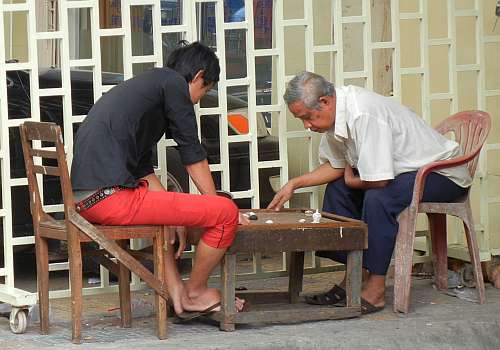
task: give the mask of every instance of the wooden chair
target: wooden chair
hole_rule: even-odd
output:
[[[436,285],[439,290],[447,290],[447,245],[446,214],[458,217],[463,221],[471,262],[473,267],[479,304],[485,303],[485,295],[484,284],[480,262],[478,245],[474,227],[469,197],[469,192],[463,197],[452,203],[439,203],[421,202],[426,178],[430,172],[459,165],[466,164],[472,178],[474,176],[478,160],[478,156],[490,130],[491,122],[489,114],[481,111],[466,111],[455,114],[442,122],[435,128],[442,134],[450,132],[455,133],[455,139],[460,145],[464,155],[453,159],[431,163],[419,169],[414,185],[412,203],[399,216],[399,230],[396,241],[395,252],[394,312],[409,313],[413,253],[417,213],[424,213],[428,215],[432,249],[432,256]]]
[[[167,338],[167,294],[165,282],[164,255],[165,232],[163,226],[101,226],[91,224],[76,212],[60,127],[53,123],[25,122],[20,127],[20,131],[30,195],[30,207],[33,220],[35,235],[38,292],[39,296],[41,333],[47,334],[49,330],[49,265],[47,239],[67,240],[68,250],[72,317],[72,342],[81,343],[82,291],[82,242],[96,242],[101,248],[100,263],[117,276],[119,281],[119,293],[122,327],[131,327],[130,270],[155,290],[157,334],[160,339]],[[37,181],[37,176],[54,176],[59,178],[63,197],[65,220],[56,220],[44,211]],[[138,261],[125,249],[126,243],[130,238],[149,238],[153,239],[154,265],[154,275]],[[107,257],[112,256],[116,258],[117,264]],[[47,144],[53,145],[48,148]]]

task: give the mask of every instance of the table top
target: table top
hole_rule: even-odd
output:
[[[329,250],[354,250],[367,249],[367,231],[366,224],[360,221],[323,212],[319,223],[314,223],[312,217],[313,209],[285,209],[278,211],[263,209],[245,209],[240,211],[243,215],[252,212],[257,216],[257,220],[250,220],[250,224],[239,226],[235,240],[228,252],[273,252],[296,251]],[[189,242],[195,244],[201,236],[202,231],[198,229],[189,229]]]
[[[257,220],[249,220],[249,225],[245,225],[239,226],[239,231],[246,230],[264,229],[275,230],[283,227],[287,228],[291,226],[298,227],[308,227],[312,228],[325,227],[361,227],[365,224],[360,221],[340,216],[334,215],[329,213],[321,212],[321,217],[317,223],[313,222],[313,216],[316,210],[310,209],[298,208],[296,209],[283,209],[279,211],[264,209],[243,209],[239,211],[246,216],[251,218],[253,212],[255,215]]]

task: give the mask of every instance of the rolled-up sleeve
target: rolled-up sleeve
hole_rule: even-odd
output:
[[[168,120],[170,134],[177,144],[176,148],[180,154],[181,162],[185,165],[193,164],[206,159],[207,154],[204,148],[201,144],[198,135],[198,129],[193,105],[190,99],[188,86],[186,82],[180,79],[169,79],[164,88],[165,102],[164,109]]]
[[[389,180],[394,178],[393,143],[392,131],[388,121],[378,118],[372,118],[368,115],[361,115],[355,120],[353,129],[358,156],[358,161],[356,166],[359,172],[361,179],[365,181],[374,181]]]

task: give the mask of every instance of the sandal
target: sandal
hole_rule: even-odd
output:
[[[385,304],[384,306],[376,306],[372,304],[366,300],[362,298],[361,299],[361,314],[364,315],[380,311],[384,309],[385,308]]]
[[[385,305],[381,306],[376,306],[372,304],[365,299],[361,297],[361,314],[364,315],[377,312],[383,310],[385,307]],[[342,300],[344,301],[335,304],[335,306],[340,307],[345,307],[346,305],[346,300]]]
[[[177,315],[178,323],[190,321],[203,316],[208,315],[216,311],[214,310],[222,305],[219,301],[204,310],[200,311],[185,311]]]
[[[310,296],[305,296],[305,302],[309,304],[316,305],[333,305],[345,300],[346,296],[345,290],[341,287],[335,284],[330,290],[324,293]]]

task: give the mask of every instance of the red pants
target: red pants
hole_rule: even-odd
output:
[[[141,180],[138,188],[124,189],[118,191],[87,209],[79,213],[90,222],[106,225],[154,225],[200,227],[207,228],[201,239],[208,245],[214,248],[228,248],[234,240],[239,218],[238,209],[232,200],[217,195],[199,195],[162,191],[149,191],[147,181]]]

